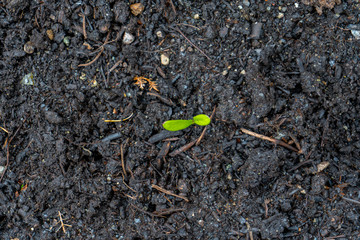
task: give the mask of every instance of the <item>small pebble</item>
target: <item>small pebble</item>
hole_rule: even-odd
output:
[[[28,41],[24,46],[24,50],[26,53],[31,54],[33,53],[35,49],[34,44],[30,41]]]
[[[142,3],[136,3],[131,5],[130,6],[130,7],[132,14],[136,16],[142,13],[145,7],[144,6]]]
[[[32,85],[30,86],[34,85],[33,74],[34,73],[28,73],[30,74],[26,74],[23,78],[21,82],[21,84],[26,85]]]
[[[170,63],[170,59],[169,59],[168,55],[164,54],[161,54],[161,64],[164,65],[168,65]]]
[[[243,0],[243,4],[248,7],[250,6],[250,2],[247,0]]]
[[[319,163],[317,166],[317,173],[318,173],[322,171],[327,168],[330,164],[328,161],[326,161]]]
[[[159,38],[163,38],[164,36],[162,31],[160,30],[159,29],[156,33],[157,37]]]
[[[46,30],[46,33],[49,39],[52,40],[54,39],[54,34],[52,30],[51,29],[47,29],[49,30]]]
[[[133,35],[127,32],[125,32],[123,38],[123,43],[128,45],[132,43],[133,41],[134,43],[135,37]]]
[[[71,37],[68,36],[64,37],[63,41],[66,46],[69,46],[70,44],[70,38]]]
[[[360,30],[351,30],[352,35],[358,40],[360,39]]]
[[[200,15],[198,14],[196,14],[192,17],[196,20],[198,20],[200,17]]]

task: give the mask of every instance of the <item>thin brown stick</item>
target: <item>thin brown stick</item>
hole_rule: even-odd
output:
[[[6,152],[6,165],[1,176],[0,181],[1,182],[8,168],[10,160],[10,145],[14,137],[16,136],[20,129],[23,125],[27,119],[27,117],[25,117],[22,123],[17,129],[13,135],[10,139],[11,140],[7,141]]]
[[[186,201],[187,202],[189,202],[189,200],[185,197],[175,194],[169,191],[158,186],[154,184],[152,184],[152,188],[158,189],[157,190],[169,195],[180,198]]]
[[[289,172],[293,171],[306,164],[312,163],[314,161],[312,160],[306,160],[308,161],[301,162],[291,169],[290,168]]]
[[[102,46],[100,51],[92,61],[84,64],[79,64],[78,67],[85,67],[90,65],[94,63],[101,55],[104,50],[104,47]]]
[[[347,236],[345,235],[336,235],[338,236],[334,236],[325,238],[325,240],[331,240],[339,238],[344,238]]]
[[[345,197],[341,197],[345,200],[353,203],[360,205],[360,202],[356,200]]]
[[[109,68],[111,69],[107,72],[109,73],[116,69],[122,62],[122,59],[120,59],[120,60],[116,62],[112,68]]]
[[[175,6],[176,5],[174,5],[172,0],[169,0],[170,3],[175,14],[176,16],[177,12]]]
[[[200,142],[204,136],[206,131],[208,127],[209,126],[205,126],[205,127],[202,132],[200,136],[196,142],[195,146],[196,145],[197,147],[200,143]],[[210,119],[211,121],[213,117],[216,109],[216,106],[215,106],[212,113],[210,117]]]
[[[82,27],[84,38],[85,39],[87,39],[86,26],[86,22],[85,15],[84,14],[80,14],[82,15]]]
[[[127,176],[124,160],[123,145],[122,143],[120,146],[120,148],[121,162],[124,175],[125,175],[126,178]]]
[[[156,93],[152,92],[148,92],[147,95],[149,95],[154,96],[158,98],[163,102],[166,104],[170,105],[171,106],[175,106],[175,104],[169,99],[167,99],[163,97]]]
[[[270,203],[270,199],[266,199],[264,200],[265,214],[265,218],[268,218],[268,209],[269,211],[268,204]]]
[[[293,140],[298,150],[298,153],[301,154],[302,152],[301,146],[300,145],[296,138],[290,134],[291,139]]]
[[[200,51],[200,53],[204,55],[207,59],[213,63],[215,63],[207,54],[193,43],[190,41],[178,27],[176,27],[175,30],[179,32],[189,43],[199,51]]]
[[[263,140],[266,140],[271,142],[276,145],[280,145],[298,153],[302,153],[301,150],[297,149],[282,141],[269,137],[263,135],[247,130],[243,128],[240,130],[246,134],[259,138]]]
[[[108,39],[109,41],[110,32],[108,32],[107,36],[104,43],[97,49],[100,49],[100,51],[92,61],[84,64],[79,64],[78,67],[85,67],[90,65],[94,63],[101,55],[105,48],[104,46],[112,41],[109,42]]]
[[[127,184],[126,183],[124,179],[124,176],[122,176],[124,185],[132,191],[136,193],[138,192],[132,188]]]
[[[139,211],[149,215],[153,217],[160,217],[158,215],[151,213],[140,208],[133,204],[131,204],[129,205],[135,208],[135,209]]]
[[[197,140],[193,141],[176,150],[170,153],[169,155],[172,157],[173,157],[187,150],[193,146],[196,142],[196,141]]]

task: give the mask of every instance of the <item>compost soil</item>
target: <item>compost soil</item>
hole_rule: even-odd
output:
[[[0,12],[1,57],[0,62],[1,123],[0,134],[1,151],[0,156],[0,239],[360,239],[360,156],[360,96],[359,89],[360,3],[354,0],[332,1],[264,1],[246,0],[192,1],[188,0],[94,1],[37,1],[10,0],[2,2]],[[161,124],[168,119],[189,119],[198,114],[212,115],[212,122],[208,127],[193,126],[178,132],[166,132]]]

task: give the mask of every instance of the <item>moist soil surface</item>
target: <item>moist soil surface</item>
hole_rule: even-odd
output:
[[[360,239],[360,156],[360,79],[360,47],[359,2],[354,0],[332,1],[264,1],[244,0],[192,1],[188,0],[120,1],[37,1],[10,0],[2,2],[0,13],[1,56],[0,61],[1,124],[0,135],[1,150],[0,157],[0,239]],[[172,119],[189,119],[198,114],[206,114],[213,119],[207,127],[193,126],[181,131],[169,132],[163,129],[162,122]]]

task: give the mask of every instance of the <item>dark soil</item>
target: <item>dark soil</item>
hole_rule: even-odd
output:
[[[360,4],[354,0],[332,1],[282,1],[228,0],[206,1],[174,0],[140,0],[145,9],[136,17],[130,10],[131,1],[41,1],[7,0],[0,7],[0,71],[1,115],[0,142],[2,149],[0,155],[0,239],[317,239],[360,239],[360,117],[360,57]],[[161,125],[168,119],[188,119],[198,114],[212,115],[212,120],[199,144],[194,144],[205,127],[193,126],[179,132],[166,132]],[[276,144],[244,133],[241,128],[275,139]],[[150,79],[152,84],[136,85],[135,76]],[[170,58],[169,65],[162,65],[161,54]],[[173,152],[184,146],[188,148],[183,151]],[[121,120],[117,122],[107,122],[103,120]]]

